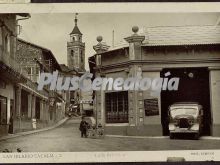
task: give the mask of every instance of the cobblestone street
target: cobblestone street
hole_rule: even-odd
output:
[[[112,137],[108,137],[108,136],[103,139],[99,139],[81,138],[79,130],[79,121],[72,119],[70,119],[63,125],[57,128],[47,131],[29,135],[19,137],[2,141],[0,141],[0,151],[3,151],[5,149],[15,152],[18,147],[24,152],[63,152],[86,151],[139,151],[162,150],[183,150],[206,149],[220,149],[220,140],[181,140],[179,139],[171,140],[168,138],[148,138]]]

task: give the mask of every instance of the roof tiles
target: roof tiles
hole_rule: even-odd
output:
[[[71,33],[69,34],[78,34],[82,35],[82,34],[79,29],[78,26],[74,26],[74,27]]]
[[[220,44],[220,26],[217,26],[207,25],[205,26],[178,26],[158,27],[153,27],[147,28],[144,34],[146,38],[145,37],[144,45],[154,46],[158,46],[165,45],[163,46],[170,45],[193,45],[214,44]]]

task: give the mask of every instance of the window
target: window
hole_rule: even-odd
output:
[[[79,62],[80,58],[79,60],[79,54],[77,53],[75,54],[74,63],[76,64],[74,64],[77,69],[79,66]]]
[[[26,69],[28,74],[28,78],[31,80],[33,80],[33,68],[31,67],[27,67],[24,69]]]
[[[30,79],[35,82],[38,82],[40,74],[40,68],[35,66],[30,66],[25,68],[28,74],[29,79]]]
[[[35,69],[35,75],[36,73],[35,79],[36,77],[36,82],[39,82],[40,76],[40,69],[41,68],[37,67]]]
[[[37,66],[35,71],[36,75],[39,75],[40,71],[40,68],[38,67]]]
[[[71,50],[71,56],[74,57],[74,50]]]
[[[128,92],[126,91],[122,91],[124,92],[116,92],[106,93],[106,123],[128,123]]]
[[[0,96],[0,124],[7,124],[7,98],[2,96]]]
[[[81,49],[80,51],[81,63],[83,63],[83,54]]]
[[[179,115],[193,115],[191,116],[197,117],[199,113],[198,109],[194,108],[186,107],[180,107],[178,108],[172,108],[170,112],[171,116],[174,118]]]
[[[6,89],[6,82],[0,79],[0,88],[5,89]]]
[[[30,75],[32,72],[31,70],[33,69],[31,67],[27,67],[26,69],[28,74]]]

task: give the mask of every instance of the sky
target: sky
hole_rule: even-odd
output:
[[[121,41],[132,34],[132,26],[138,26],[140,29],[149,27],[160,26],[173,26],[196,25],[214,25],[218,22],[220,17],[220,13],[78,13],[78,26],[80,30],[83,35],[83,42],[85,42],[85,49],[86,62],[85,66],[87,70],[89,70],[87,58],[95,54],[95,52],[92,47],[97,44],[96,37],[101,35],[103,37],[103,41],[107,43],[110,46],[112,46],[112,32],[114,29],[114,41],[115,45]],[[69,33],[71,32],[74,26],[75,13],[64,13],[60,14],[52,13],[48,14],[31,14],[31,19],[19,21],[19,25],[21,25],[22,29],[21,33],[18,37],[51,50],[59,63],[62,64],[67,64],[67,43],[70,39]]]

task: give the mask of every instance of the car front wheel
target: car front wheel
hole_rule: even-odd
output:
[[[199,133],[197,133],[194,135],[194,139],[197,140],[199,139]]]
[[[174,134],[172,133],[170,133],[170,139],[174,139]]]

